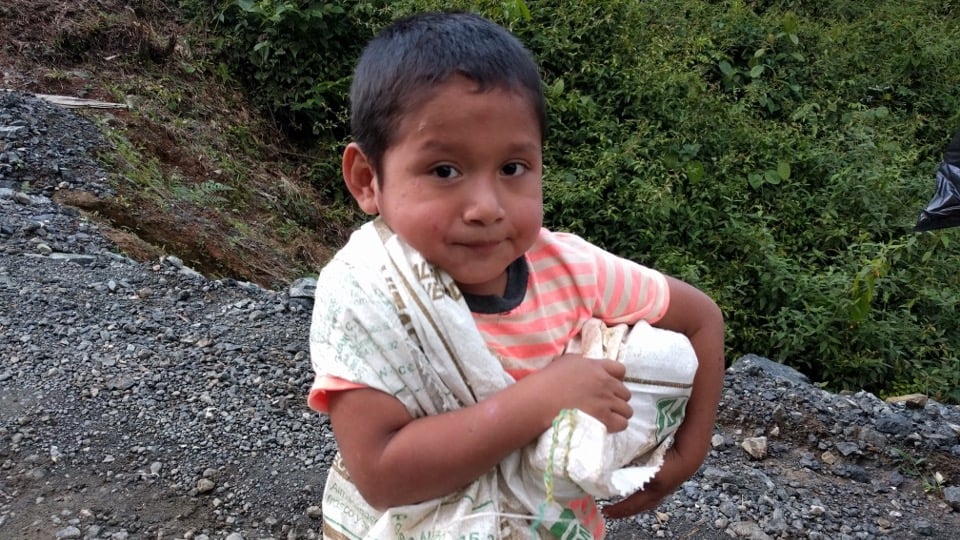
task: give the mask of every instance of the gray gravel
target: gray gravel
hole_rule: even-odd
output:
[[[191,539],[318,538],[322,485],[336,445],[325,419],[307,410],[305,396],[312,377],[307,350],[309,301],[240,281],[206,279],[172,257],[139,263],[116,254],[97,226],[76,211],[53,204],[49,198],[57,188],[85,189],[109,197],[107,175],[88,154],[103,143],[89,121],[26,95],[0,91],[0,539]],[[611,524],[610,538],[958,538],[960,532],[960,408],[918,399],[906,404],[887,404],[869,393],[827,394],[794,371],[757,356],[747,356],[729,368],[712,452],[701,471],[655,512]]]

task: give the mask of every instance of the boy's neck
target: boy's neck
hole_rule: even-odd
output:
[[[504,273],[505,281],[503,287],[498,294],[473,294],[462,290],[466,302],[471,312],[489,314],[501,313],[509,311],[517,307],[524,299],[529,278],[529,269],[525,255],[513,261]]]

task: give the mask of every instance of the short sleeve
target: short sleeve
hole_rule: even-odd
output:
[[[598,247],[577,236],[564,233],[555,233],[563,242],[588,255],[595,268],[596,287],[593,310],[593,315],[609,324],[632,324],[642,320],[652,324],[661,319],[666,312],[669,305],[669,289],[666,278],[661,272],[613,254]]]

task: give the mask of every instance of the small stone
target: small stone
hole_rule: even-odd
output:
[[[956,511],[960,511],[960,487],[956,486],[946,487],[943,491],[943,496],[945,501]]]
[[[203,494],[211,492],[215,489],[215,483],[207,478],[202,478],[197,481],[196,485],[196,489],[199,494]]]
[[[314,297],[317,284],[317,280],[313,278],[300,278],[291,283],[288,289],[288,296],[291,298],[306,298],[313,299]]]
[[[16,192],[13,197],[14,201],[19,204],[28,206],[32,204],[32,200],[28,194],[21,192]]]
[[[716,449],[722,448],[725,444],[725,440],[723,435],[718,434],[714,434],[711,439],[711,446]]]
[[[741,521],[730,524],[729,531],[737,538],[747,538],[753,540],[771,540],[771,537],[765,533],[761,527],[756,522],[750,521]]]
[[[81,537],[81,531],[77,527],[73,526],[69,526],[64,528],[57,531],[56,536],[57,540],[75,539]]]
[[[894,396],[886,398],[885,402],[892,404],[904,404],[906,407],[914,409],[921,409],[925,407],[928,402],[929,397],[923,394],[914,393],[916,394],[910,394],[898,396]]]
[[[859,447],[856,443],[848,442],[838,442],[834,445],[840,453],[845,457],[849,456],[855,453],[860,453]]]
[[[922,536],[930,536],[934,533],[934,529],[931,523],[928,520],[920,518],[914,522],[914,530]]]
[[[314,519],[320,519],[322,516],[322,510],[320,506],[313,505],[306,508],[306,514],[309,518]]]
[[[740,446],[753,458],[759,460],[765,458],[767,454],[767,437],[751,437],[744,439]]]

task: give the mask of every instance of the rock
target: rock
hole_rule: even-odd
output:
[[[807,376],[790,367],[756,355],[749,354],[741,357],[728,369],[734,373],[743,372],[753,375],[764,374],[772,378],[785,380],[798,384],[805,384],[810,382]]]
[[[725,440],[723,435],[718,434],[714,434],[711,438],[711,446],[714,448],[722,448],[725,444]]]
[[[913,429],[913,424],[908,418],[901,414],[895,413],[888,413],[880,417],[876,423],[876,429],[881,432],[901,436],[911,433]]]
[[[766,457],[767,453],[767,437],[751,437],[745,439],[741,444],[742,448],[754,459],[760,460]]]
[[[288,289],[288,296],[291,298],[306,298],[313,299],[314,297],[317,284],[317,280],[314,278],[299,278],[291,283]]]
[[[196,486],[196,490],[198,494],[204,494],[212,492],[215,489],[216,485],[215,483],[207,478],[202,478],[197,481]]]
[[[960,487],[956,486],[948,486],[943,491],[943,497],[946,502],[956,511],[960,512]]]
[[[81,531],[77,527],[73,526],[69,526],[56,531],[56,539],[61,540],[76,539],[81,538]]]
[[[762,528],[756,523],[752,521],[740,521],[731,524],[728,529],[733,536],[737,538],[744,538],[752,540],[772,540],[772,538],[764,532]]]
[[[906,407],[916,409],[923,409],[927,404],[929,400],[929,397],[923,394],[907,394],[909,395],[894,396],[886,398],[884,402],[892,404],[904,404]]]
[[[32,200],[28,194],[21,192],[16,192],[13,197],[13,200],[19,204],[27,206],[32,204]]]

